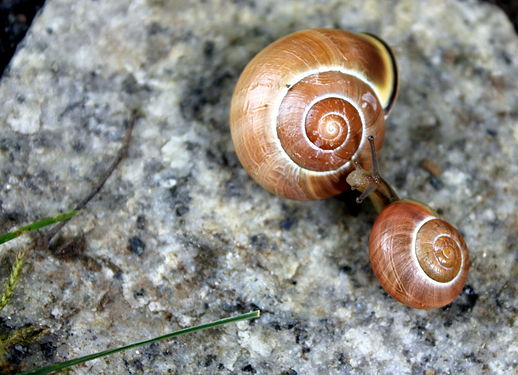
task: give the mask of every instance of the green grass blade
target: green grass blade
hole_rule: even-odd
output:
[[[18,375],[40,375],[47,374],[75,365],[82,363],[105,356],[133,348],[143,345],[148,344],[167,339],[185,334],[194,332],[226,324],[249,319],[258,318],[260,315],[260,311],[256,310],[248,313],[211,322],[183,329],[161,336],[155,338],[108,350],[89,355],[48,366],[43,367],[38,369],[25,372]]]
[[[68,212],[36,222],[20,228],[14,231],[6,233],[0,236],[0,244],[4,243],[20,236],[42,228],[46,226],[54,224],[58,222],[64,221],[69,219],[76,215],[80,211],[74,210]]]

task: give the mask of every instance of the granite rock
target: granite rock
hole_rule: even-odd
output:
[[[144,116],[137,122],[128,155],[93,201],[62,231],[60,241],[69,245],[64,251],[38,249],[32,252],[12,304],[0,313],[0,325],[5,332],[31,324],[49,325],[51,334],[35,343],[10,349],[11,361],[27,369],[163,334],[176,329],[255,309],[264,312],[259,320],[235,324],[122,353],[74,368],[74,374],[215,374],[507,374],[518,370],[517,314],[518,170],[518,39],[505,15],[493,5],[472,1],[305,1],[126,1],[48,0],[0,83],[0,231],[4,231],[70,209],[87,194],[118,152],[131,110],[138,107]],[[394,183],[402,195],[424,201],[461,229],[471,250],[472,264],[468,283],[461,296],[446,308],[429,311],[414,310],[397,303],[382,290],[371,271],[367,251],[368,232],[376,214],[369,203],[355,207],[353,194],[316,202],[295,202],[272,196],[252,181],[237,160],[229,135],[228,112],[233,87],[247,61],[270,42],[290,32],[311,27],[330,27],[379,34],[393,47],[400,66],[402,92],[388,123],[382,158],[383,174]],[[2,281],[9,270],[10,249],[27,244],[24,238],[0,249]],[[431,161],[442,169],[435,177],[419,167],[421,160]]]

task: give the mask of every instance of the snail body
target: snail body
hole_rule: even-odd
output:
[[[355,34],[340,30],[324,29],[312,29],[293,33],[271,44],[253,58],[241,75],[235,89],[231,105],[231,132],[237,155],[245,169],[263,187],[276,195],[299,200],[321,199],[339,194],[348,188],[345,177],[353,168],[350,160],[354,159],[367,168],[370,162],[367,136],[376,136],[376,148],[381,148],[384,132],[384,120],[390,111],[395,100],[398,84],[396,64],[389,48],[380,40],[368,34]]]

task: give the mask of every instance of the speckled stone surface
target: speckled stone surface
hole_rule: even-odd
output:
[[[259,308],[264,313],[259,320],[232,325],[100,359],[73,369],[76,374],[508,374],[518,371],[517,314],[518,166],[518,39],[505,15],[494,6],[473,1],[365,1],[361,2],[325,1],[112,1],[104,2],[49,0],[0,83],[0,231],[4,231],[70,209],[86,195],[119,150],[130,110],[139,105],[143,114],[136,126],[129,154],[85,211],[67,226],[60,238],[73,244],[58,251],[39,250],[32,253],[11,305],[0,313],[2,333],[31,324],[47,324],[51,334],[33,344],[12,347],[8,360],[23,370],[163,334],[173,330]],[[400,65],[402,91],[388,123],[382,159],[383,172],[404,196],[425,201],[462,230],[471,249],[472,269],[464,293],[446,308],[429,311],[412,310],[396,302],[382,290],[371,271],[367,251],[368,233],[376,214],[369,203],[356,207],[353,194],[315,202],[291,202],[271,195],[250,179],[237,160],[229,135],[228,109],[234,84],[247,61],[264,46],[287,33],[310,27],[333,27],[379,34],[393,47]],[[10,249],[28,242],[23,239],[0,247],[0,279],[5,280],[11,261]],[[432,160],[443,172],[434,178],[419,166],[422,159]]]

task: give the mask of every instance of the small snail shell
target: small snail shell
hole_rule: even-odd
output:
[[[398,200],[387,206],[376,219],[369,240],[369,250],[372,269],[383,288],[397,300],[411,307],[423,309],[428,309],[441,307],[449,303],[459,295],[467,279],[469,264],[469,255],[467,246],[461,234],[451,225],[438,217],[432,210],[421,203],[408,200]]]
[[[237,155],[244,167],[253,178],[266,189],[275,194],[293,199],[305,200],[326,198],[340,193],[349,187],[344,178],[353,168],[351,161],[353,157],[362,165],[368,167],[370,163],[370,152],[367,140],[368,135],[376,135],[376,148],[381,148],[384,130],[384,119],[388,114],[395,100],[398,84],[396,64],[389,48],[379,39],[367,34],[355,34],[339,30],[325,29],[313,29],[293,33],[273,43],[255,56],[242,73],[235,89],[231,105],[231,132]]]

